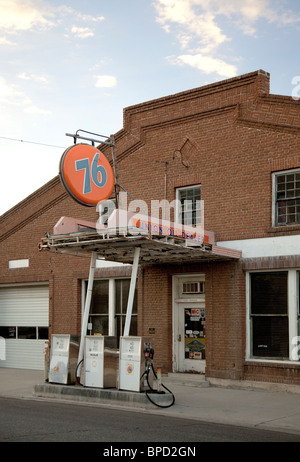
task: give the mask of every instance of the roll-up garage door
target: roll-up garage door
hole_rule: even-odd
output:
[[[0,335],[1,339],[5,344],[5,359],[0,359],[0,367],[43,370],[44,366],[44,350],[45,342],[48,338],[49,314],[49,286],[44,285],[29,285],[0,287]]]

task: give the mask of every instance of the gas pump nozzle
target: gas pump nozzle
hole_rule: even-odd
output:
[[[154,350],[151,344],[151,343],[148,342],[144,344],[144,351],[145,361],[147,364],[148,360],[150,363],[153,359],[154,355]]]

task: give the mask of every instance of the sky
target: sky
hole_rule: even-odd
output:
[[[58,174],[60,159],[65,149],[73,144],[73,140],[65,134],[83,130],[108,137],[123,128],[123,108],[140,103],[184,91],[261,69],[271,73],[270,92],[300,98],[300,4],[298,0],[73,0],[0,0],[0,216]]]

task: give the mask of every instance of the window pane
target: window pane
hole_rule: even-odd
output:
[[[300,196],[300,180],[299,182],[300,175],[299,171],[294,173],[276,175],[276,225],[285,225],[289,224],[300,223],[300,210],[297,208],[292,208],[298,205],[297,204]]]
[[[196,210],[200,210],[201,204],[201,186],[191,187],[184,189],[180,189],[178,192],[178,198],[181,204],[181,210],[179,210],[179,221],[183,224],[191,226],[199,225],[201,222],[201,213],[196,213],[195,214]]]
[[[287,272],[274,272],[270,273],[251,273],[251,314],[287,314]]]
[[[49,339],[48,338],[48,327],[38,327],[38,339],[45,340]]]
[[[123,335],[124,331],[126,316],[116,316],[116,323],[117,321],[116,328],[116,334],[118,337]],[[131,319],[130,330],[129,335],[134,336],[138,335],[137,334],[137,316],[135,315],[133,315]]]
[[[18,339],[36,339],[36,327],[18,327]]]
[[[12,338],[16,338],[16,327],[14,327],[0,326],[0,337],[7,338],[7,339]]]
[[[179,193],[179,200],[182,202],[184,202],[185,198],[186,200],[187,195],[187,191],[185,190],[180,190]]]
[[[289,347],[288,324],[288,317],[274,316],[265,317],[261,316],[253,317],[252,321],[253,335],[253,356],[273,358],[289,358]]]
[[[108,301],[109,287],[109,283],[108,279],[103,281],[94,281],[93,288],[93,290],[91,302],[90,313],[95,314],[108,314]]]
[[[88,321],[92,323],[92,335],[99,334],[104,335],[108,335],[108,316],[91,316]]]
[[[127,309],[127,305],[129,293],[130,286],[130,282],[129,278],[124,280],[116,280],[116,314],[126,314]],[[137,313],[137,288],[135,291],[134,301],[133,304],[132,313]]]

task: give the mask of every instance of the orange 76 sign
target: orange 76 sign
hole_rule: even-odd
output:
[[[87,206],[96,206],[98,202],[108,199],[112,192],[114,185],[114,176],[112,168],[109,162],[101,151],[90,145],[84,144],[80,144],[67,148],[64,152],[60,161],[60,170],[59,172],[62,183],[69,194],[80,203]]]

